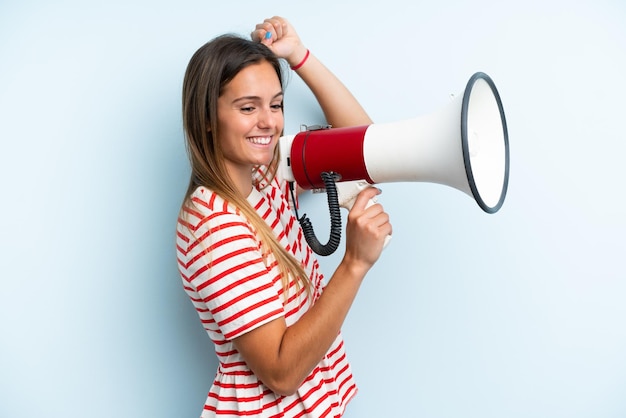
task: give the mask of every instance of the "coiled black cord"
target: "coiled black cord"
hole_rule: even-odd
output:
[[[305,214],[299,219],[296,208],[296,216],[302,228],[306,241],[314,252],[322,256],[327,256],[333,254],[339,246],[341,239],[342,222],[341,219],[340,206],[338,202],[338,195],[335,183],[336,179],[336,175],[328,172],[321,172],[321,177],[324,182],[326,191],[330,215],[330,236],[327,244],[321,244],[315,235],[311,221]],[[295,198],[293,194],[293,183],[291,183],[290,188],[295,207]]]

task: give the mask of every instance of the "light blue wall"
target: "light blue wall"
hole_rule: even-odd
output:
[[[449,93],[460,93],[472,72],[485,71],[494,79],[502,97],[510,130],[512,171],[508,199],[499,214],[486,216],[470,198],[447,187],[422,184],[384,184],[381,200],[393,218],[394,239],[364,284],[343,330],[360,389],[345,417],[617,418],[626,416],[626,208],[624,186],[626,67],[626,7],[621,0],[504,2],[495,0],[430,2],[384,1],[246,2],[117,0],[106,2],[21,0],[0,2],[0,227],[0,417],[197,417],[216,368],[212,347],[179,283],[173,251],[173,227],[188,173],[182,138],[179,99],[183,71],[191,54],[206,40],[227,30],[247,34],[257,21],[277,13],[290,18],[309,47],[346,82],[377,122],[390,122],[430,112],[448,101]],[[296,133],[301,123],[321,123],[319,110],[296,76],[287,90],[287,132]],[[323,195],[303,199],[302,203],[323,234],[326,215]],[[321,261],[329,277],[339,255]]]

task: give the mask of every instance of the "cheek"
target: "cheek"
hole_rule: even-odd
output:
[[[237,115],[222,115],[220,118],[218,115],[218,125],[219,133],[221,137],[227,137],[240,136],[244,134],[250,130],[253,125],[249,119],[250,118],[245,118],[237,117]]]
[[[276,123],[277,126],[279,131],[282,133],[282,132],[284,128],[284,115],[281,111],[277,116]]]

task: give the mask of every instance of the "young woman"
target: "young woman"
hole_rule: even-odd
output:
[[[191,169],[191,179],[177,225],[177,252],[179,267],[185,288],[215,346],[219,366],[201,417],[260,416],[303,417],[341,416],[356,389],[339,330],[366,274],[379,257],[385,237],[391,233],[389,218],[378,203],[366,208],[367,202],[379,192],[375,187],[361,192],[348,216],[344,257],[327,284],[294,216],[286,182],[275,176],[278,159],[278,140],[283,132],[283,88],[281,59],[285,60],[314,93],[330,125],[337,127],[371,124],[371,120],[346,87],[305,47],[291,24],[282,17],[273,17],[257,25],[249,40],[230,35],[220,36],[201,47],[191,59],[186,72],[183,89],[183,117]]]

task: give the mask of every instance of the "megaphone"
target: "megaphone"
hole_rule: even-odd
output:
[[[469,80],[462,96],[456,98],[443,108],[430,114],[396,122],[343,128],[308,129],[295,135],[283,136],[279,142],[281,149],[280,173],[287,181],[295,181],[303,189],[329,189],[332,180],[342,182],[356,181],[354,196],[348,196],[344,201],[351,202],[363,186],[391,182],[428,182],[450,186],[472,197],[483,211],[492,214],[502,207],[508,187],[509,169],[509,140],[504,111],[499,94],[492,79],[485,73],[477,72]],[[350,209],[351,203],[343,203],[343,207]],[[333,233],[331,209],[331,238]]]

